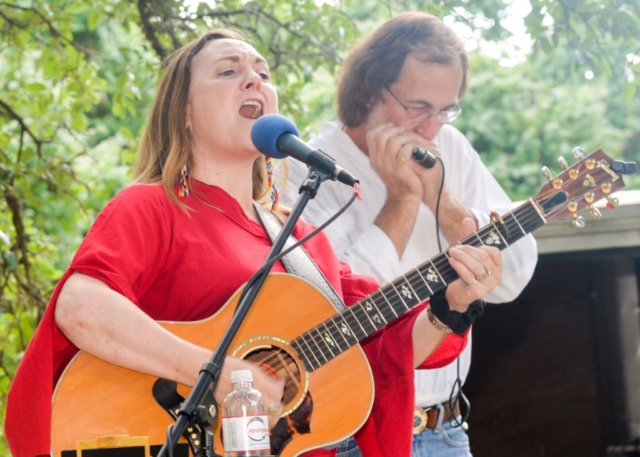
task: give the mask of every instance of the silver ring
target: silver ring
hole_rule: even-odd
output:
[[[475,277],[469,282],[467,282],[468,287],[469,286],[472,286],[477,283],[477,281]]]

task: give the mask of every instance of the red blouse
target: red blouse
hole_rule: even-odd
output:
[[[155,320],[192,321],[207,318],[224,305],[228,299],[261,266],[271,247],[271,242],[262,225],[248,219],[237,201],[220,188],[196,182],[193,195],[184,201],[194,210],[188,216],[168,198],[160,185],[133,185],[120,192],[101,212],[56,288],[35,334],[26,351],[9,391],[4,433],[15,457],[30,457],[50,454],[51,402],[54,387],[66,365],[78,350],[61,332],[54,322],[54,309],[62,284],[75,271],[100,280],[129,299]],[[376,387],[376,398],[371,416],[356,437],[365,456],[410,456],[413,397],[413,356],[411,332],[415,316],[423,309],[423,305],[417,307],[369,338],[363,346],[371,365]],[[305,244],[305,248],[348,306],[378,288],[374,279],[352,274],[348,266],[338,261],[325,235],[321,233]],[[466,344],[466,337],[451,335],[423,364],[423,368],[434,368],[452,362]],[[294,236],[300,240],[314,228],[301,220],[294,229]],[[333,455],[333,451],[314,451],[313,455]],[[271,271],[282,272],[285,268],[278,262]]]

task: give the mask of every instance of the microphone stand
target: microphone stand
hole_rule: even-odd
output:
[[[217,385],[226,354],[232,342],[268,276],[270,270],[266,270],[253,280],[253,276],[249,281],[249,286],[245,288],[239,301],[234,315],[218,346],[209,361],[203,365],[198,378],[189,395],[182,404],[177,414],[177,421],[167,430],[167,440],[160,450],[158,457],[166,457],[173,455],[173,451],[179,439],[190,424],[200,424],[205,431],[211,436],[210,427],[217,422],[219,416],[213,395]],[[311,166],[309,173],[299,190],[300,195],[280,233],[276,239],[265,261],[267,263],[281,252],[309,200],[315,197],[321,183],[330,178],[331,174]],[[214,457],[213,440],[207,438],[202,455]]]

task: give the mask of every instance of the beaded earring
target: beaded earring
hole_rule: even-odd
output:
[[[178,193],[180,197],[189,197],[189,192],[188,169],[188,165],[186,161],[180,175],[180,187]]]
[[[277,190],[274,184],[273,171],[273,161],[270,157],[266,157],[265,159],[267,172],[268,186],[271,191],[272,210],[277,210],[278,206],[279,199],[279,195]]]

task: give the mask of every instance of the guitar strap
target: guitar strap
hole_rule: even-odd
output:
[[[315,263],[308,254],[302,247],[298,247],[281,259],[287,271],[308,281],[319,289],[328,299],[337,312],[341,311],[347,308],[338,294]],[[281,220],[272,212],[255,202],[254,207],[262,223],[272,242],[274,242],[281,230],[283,225]],[[282,249],[287,249],[298,241],[291,234]]]

